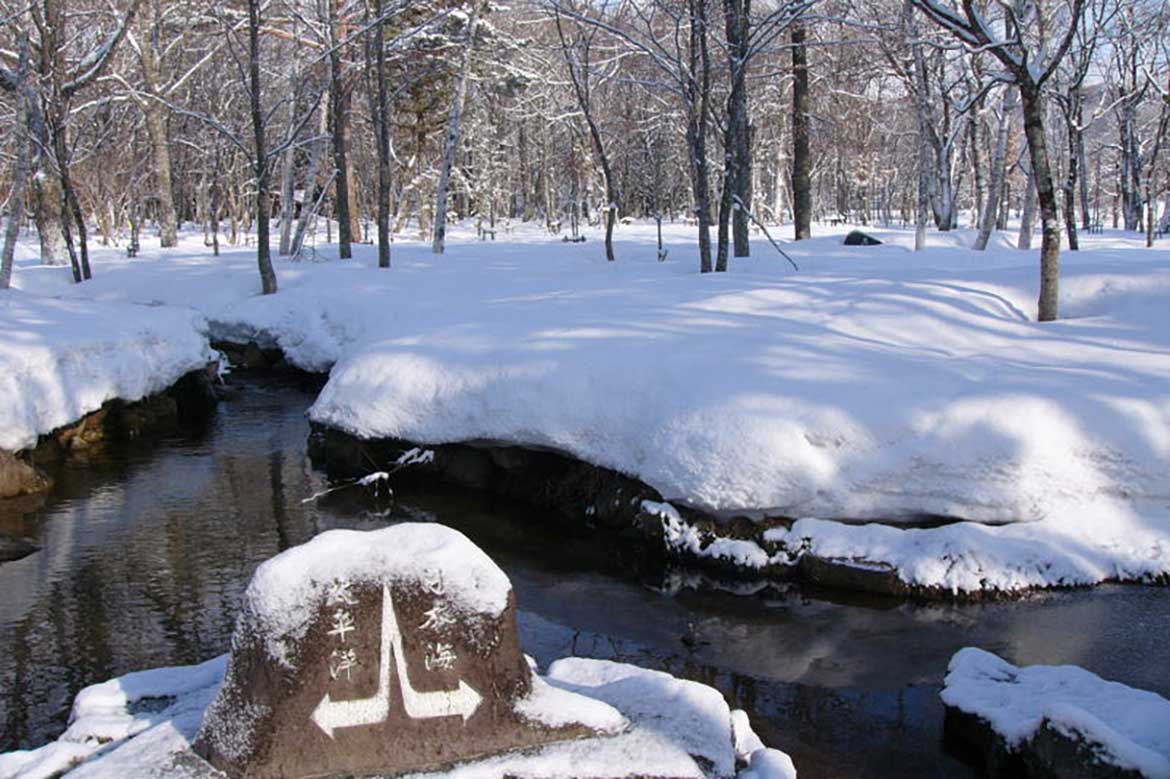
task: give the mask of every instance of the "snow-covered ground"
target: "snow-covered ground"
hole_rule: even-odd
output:
[[[0,449],[15,451],[36,445],[38,436],[75,421],[114,398],[134,401],[167,388],[186,373],[207,365],[214,356],[208,348],[204,318],[191,310],[117,303],[54,299],[10,289],[0,291],[0,408]]]
[[[539,712],[536,722],[579,721],[589,706],[629,722],[617,733],[604,737],[558,743],[481,760],[438,773],[415,775],[432,779],[568,779],[581,776],[618,779],[629,776],[665,776],[693,779],[796,779],[796,772],[787,754],[764,746],[742,710],[731,711],[717,689],[662,673],[607,661],[570,658],[553,663],[546,677],[535,677],[531,709]],[[193,754],[191,747],[205,710],[216,694],[226,668],[226,654],[199,665],[137,672],[84,689],[75,699],[68,730],[56,741],[37,749],[0,754],[0,779],[48,779],[66,774],[71,779],[115,779],[157,777],[208,779],[223,776]]]
[[[1045,726],[1069,738],[1090,743],[1097,758],[1150,779],[1170,779],[1170,702],[1161,696],[1108,681],[1076,666],[1045,666],[1017,667],[986,651],[969,647],[958,652],[951,661],[942,696],[945,705],[979,717],[988,723],[1012,751],[1019,748]]]
[[[214,337],[275,343],[302,368],[334,370],[311,416],[364,437],[395,436],[430,444],[483,438],[553,448],[641,478],[670,499],[721,512],[762,510],[802,517],[902,520],[929,513],[977,521],[934,530],[845,526],[809,518],[796,524],[793,538],[821,554],[894,568],[908,583],[966,591],[1146,578],[1170,573],[1170,245],[1146,250],[1136,236],[1114,233],[1084,237],[1084,251],[1063,254],[1062,322],[1035,323],[1037,252],[1018,252],[1001,235],[984,254],[968,250],[971,232],[931,233],[929,250],[914,254],[909,230],[873,230],[886,246],[843,247],[840,229],[785,248],[802,267],[797,273],[762,239],[726,274],[698,275],[691,228],[668,226],[669,261],[658,264],[651,225],[619,226],[616,263],[605,263],[595,234],[585,244],[564,244],[529,226],[483,244],[458,231],[442,258],[415,241],[396,244],[392,271],[377,270],[372,247],[358,246],[355,260],[309,262],[278,262],[281,293],[261,298],[251,248],[230,249],[217,259],[192,235],[179,249],[128,260],[113,251],[96,253],[94,281],[74,287],[63,270],[36,267],[24,252],[14,282],[28,293],[98,301],[192,307],[206,317]]]

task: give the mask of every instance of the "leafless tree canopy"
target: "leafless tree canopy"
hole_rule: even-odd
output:
[[[381,265],[390,267],[393,234],[417,233],[441,253],[448,224],[470,219],[486,238],[519,221],[536,221],[572,240],[586,222],[605,227],[605,257],[622,260],[612,236],[622,218],[684,220],[697,226],[700,271],[721,271],[748,252],[752,228],[803,239],[815,220],[915,224],[920,231],[976,227],[980,249],[1016,215],[1024,222],[1018,244],[1030,247],[1034,219],[1041,226],[1042,319],[1054,318],[1061,242],[1075,250],[1079,233],[1108,224],[1154,236],[1170,223],[1170,9],[1166,0],[534,0],[502,6],[480,0],[0,0],[0,194],[8,220],[0,285],[7,285],[18,227],[35,223],[45,263],[71,264],[78,282],[89,276],[88,247],[94,241],[137,249],[141,238],[174,247],[180,229],[203,230],[209,249],[255,240],[264,291],[276,291],[266,234],[274,223],[273,254],[303,255],[319,230],[348,256],[351,242],[378,242]]]

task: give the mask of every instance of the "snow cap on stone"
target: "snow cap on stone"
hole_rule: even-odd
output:
[[[285,646],[302,638],[321,602],[334,584],[390,584],[407,579],[422,580],[442,571],[445,596],[462,612],[497,619],[506,609],[511,586],[505,573],[461,532],[435,523],[405,523],[374,531],[332,530],[322,533],[305,544],[285,551],[259,566],[245,594],[244,611],[263,629],[269,654],[284,665],[292,666]]]

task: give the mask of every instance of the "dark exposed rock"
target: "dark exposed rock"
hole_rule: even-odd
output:
[[[1025,769],[1019,754],[1008,748],[1006,744],[986,720],[978,716],[947,705],[945,709],[944,732],[948,737],[970,745],[983,757],[985,773],[989,779],[1022,776]]]
[[[214,366],[187,373],[168,390],[131,402],[114,399],[75,422],[40,437],[36,445],[30,449],[15,453],[0,450],[0,499],[45,491],[51,488],[53,482],[43,469],[51,469],[69,458],[83,460],[102,451],[110,442],[176,431],[182,424],[189,424],[207,416],[219,401],[213,385]]]
[[[811,584],[828,588],[897,596],[908,596],[914,594],[914,588],[901,579],[892,566],[864,561],[822,557],[806,552],[800,556],[798,565],[801,579]]]
[[[215,364],[202,371],[193,371],[180,378],[167,393],[175,401],[178,420],[183,424],[190,424],[206,417],[213,412],[221,397],[217,388]]]
[[[735,555],[701,554],[689,547],[668,542],[668,518],[657,512],[643,510],[643,502],[661,503],[662,497],[655,489],[632,477],[581,461],[565,453],[483,441],[425,446],[399,439],[362,439],[328,426],[312,423],[308,450],[313,463],[333,478],[358,478],[377,471],[389,471],[392,485],[447,483],[500,495],[548,510],[567,523],[606,529],[613,539],[622,564],[660,572],[663,565],[680,563],[724,578],[745,581],[798,581],[826,590],[873,594],[877,598],[908,598],[931,601],[982,601],[1008,597],[1014,593],[995,590],[963,591],[909,585],[890,566],[865,560],[818,557],[810,553],[798,538],[776,543],[765,538],[768,529],[791,526],[794,520],[786,517],[751,518],[742,516],[721,519],[683,505],[671,507],[697,536],[701,552],[722,539],[754,543],[769,561],[761,567],[744,566]],[[426,450],[430,455],[404,464],[404,457]]]
[[[31,554],[38,551],[39,547],[23,539],[0,532],[0,563],[18,560]]]
[[[213,341],[210,346],[226,355],[232,370],[286,372],[299,373],[303,372],[288,362],[280,347],[262,346],[253,341],[242,343],[227,341]]]
[[[586,463],[558,452],[511,446],[493,446],[485,444],[446,444],[426,447],[434,456],[394,473],[394,483],[423,483],[439,481],[491,492],[558,512],[562,517],[616,529],[626,529],[635,526],[642,500],[662,500],[656,490],[635,479],[615,471]],[[315,465],[335,477],[358,477],[380,470],[395,471],[399,460],[412,450],[420,450],[414,443],[393,439],[363,440],[329,427],[313,424],[308,449]]]
[[[8,498],[45,491],[51,488],[53,480],[31,462],[31,456],[27,453],[17,454],[0,449],[0,498]]]
[[[1119,767],[1102,759],[1102,745],[1095,743],[1082,734],[1071,735],[1045,721],[1022,750],[1022,759],[1032,779],[1144,779],[1144,775],[1138,771]]]
[[[1025,777],[1029,779],[1144,779],[1139,771],[1122,768],[1102,759],[1102,745],[1094,743],[1082,735],[1077,736],[1069,735],[1045,720],[1031,737],[1014,747],[1010,747],[985,718],[947,705],[945,716],[944,729],[948,736],[970,745],[983,757],[986,775],[991,779],[1005,779],[1009,777]]]
[[[844,238],[844,245],[849,246],[870,246],[881,245],[883,242],[868,234],[858,230],[853,230]]]

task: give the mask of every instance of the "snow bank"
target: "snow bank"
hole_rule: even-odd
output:
[[[404,579],[426,581],[437,571],[442,571],[444,594],[458,613],[498,617],[506,609],[511,586],[506,575],[490,557],[458,531],[435,523],[402,523],[374,531],[332,530],[319,534],[306,543],[287,550],[259,565],[245,593],[242,614],[256,621],[270,656],[288,666],[287,646],[303,638],[330,585],[339,580],[352,584],[367,582],[393,583],[385,580],[387,570]]]
[[[34,446],[39,435],[76,421],[115,397],[131,402],[167,388],[185,374],[206,365],[214,358],[207,345],[204,318],[189,309],[52,299],[4,289],[0,294],[0,398],[0,449],[15,451]]]
[[[581,776],[615,779],[631,776],[667,776],[683,779],[795,779],[796,773],[787,754],[763,746],[743,711],[730,712],[717,690],[662,673],[610,662],[572,659],[555,663],[547,678],[536,677],[528,709],[540,721],[591,721],[609,736],[553,744],[476,761],[441,772],[411,775],[420,779],[570,779]],[[70,779],[112,779],[183,776],[192,779],[211,779],[221,775],[190,751],[204,711],[217,690],[226,666],[226,655],[197,666],[161,669],[129,675],[85,690],[76,699],[73,722],[63,738],[36,750],[0,754],[0,779],[47,779],[70,769]],[[136,704],[144,711],[133,714]]]
[[[1170,778],[1170,702],[1158,695],[1105,680],[1077,666],[1036,666],[1019,668],[986,651],[966,647],[952,658],[941,697],[946,705],[983,718],[1014,750],[1029,739],[1045,724],[1066,735],[1082,737],[1094,746],[1097,756],[1108,763],[1137,772],[1149,779]]]
[[[804,523],[798,530],[827,556],[855,557],[894,566],[913,584],[963,591],[1093,583],[1114,578],[1146,580],[1170,573],[1170,333],[1158,308],[1134,300],[1170,298],[1170,259],[1164,251],[1138,256],[1130,266],[1103,252],[1068,264],[1066,311],[1086,316],[1043,326],[1031,321],[1034,275],[1031,254],[992,255],[987,268],[939,268],[952,260],[940,251],[916,257],[897,246],[869,248],[887,267],[845,266],[840,248],[819,245],[802,259],[802,274],[785,274],[753,265],[719,277],[679,276],[630,261],[623,267],[549,269],[567,264],[546,256],[532,272],[518,257],[514,277],[451,261],[466,287],[441,294],[460,315],[433,314],[404,299],[394,329],[354,347],[336,366],[311,415],[314,420],[367,438],[396,437],[430,444],[477,439],[546,447],[638,477],[669,498],[715,512],[762,510],[798,517],[898,520],[936,514],[990,524],[1029,523],[1003,532],[971,526],[920,534]],[[761,567],[768,558],[746,544],[724,544],[718,556]]]
[[[548,681],[563,688],[605,701],[640,723],[654,722],[650,728],[670,743],[683,747],[686,753],[704,758],[709,761],[716,776],[728,776],[734,774],[736,756],[731,748],[733,741],[731,712],[721,694],[713,688],[694,682],[678,679],[668,674],[610,661],[581,658],[568,658],[554,662],[549,668]]]
[[[95,280],[72,288],[61,272],[18,267],[17,282],[29,289],[98,299],[194,305],[208,318],[213,334],[278,344],[295,364],[312,369],[335,367],[311,414],[315,420],[363,437],[395,437],[431,444],[480,439],[551,448],[637,477],[673,500],[717,512],[767,511],[788,516],[896,521],[936,514],[989,524],[1030,523],[1009,531],[968,528],[928,534],[841,530],[806,522],[799,530],[829,554],[892,562],[915,584],[962,589],[1091,583],[1112,578],[1145,579],[1170,573],[1170,338],[1165,301],[1170,298],[1170,253],[1115,234],[1085,237],[1082,251],[1062,256],[1062,322],[1036,324],[1037,253],[1016,251],[1000,240],[987,252],[971,252],[972,232],[931,233],[927,251],[911,252],[912,232],[874,229],[883,246],[842,247],[839,233],[785,246],[802,269],[792,273],[764,241],[726,274],[698,275],[690,228],[667,226],[670,262],[658,263],[650,225],[620,226],[616,263],[605,263],[594,244],[564,245],[529,229],[487,244],[454,237],[442,258],[411,242],[396,244],[392,271],[377,270],[372,247],[357,246],[355,261],[278,263],[281,293],[258,297],[252,250],[231,250],[213,261],[195,239],[161,261],[97,260]],[[760,562],[751,548],[723,548],[725,557]]]
[[[58,740],[40,748],[0,754],[0,779],[50,779],[88,761],[112,751],[128,740],[145,733],[153,734],[148,740],[153,742],[164,733],[174,734],[177,727],[189,738],[194,735],[204,710],[216,691],[226,668],[227,655],[222,655],[199,665],[155,669],[134,673],[83,689],[74,701],[68,729]],[[76,778],[91,773],[83,766],[69,775]],[[107,776],[133,776],[131,772],[103,774]]]
[[[1163,518],[1153,522],[1121,509],[1113,516],[1068,515],[1040,522],[995,526],[966,522],[933,528],[901,528],[875,524],[859,526],[814,519],[800,519],[790,530],[776,529],[765,532],[765,540],[785,543],[792,549],[860,567],[873,566],[893,569],[902,581],[915,586],[940,588],[951,592],[1012,591],[1038,587],[1091,585],[1107,580],[1142,581],[1165,574],[1170,568],[1170,528]]]

